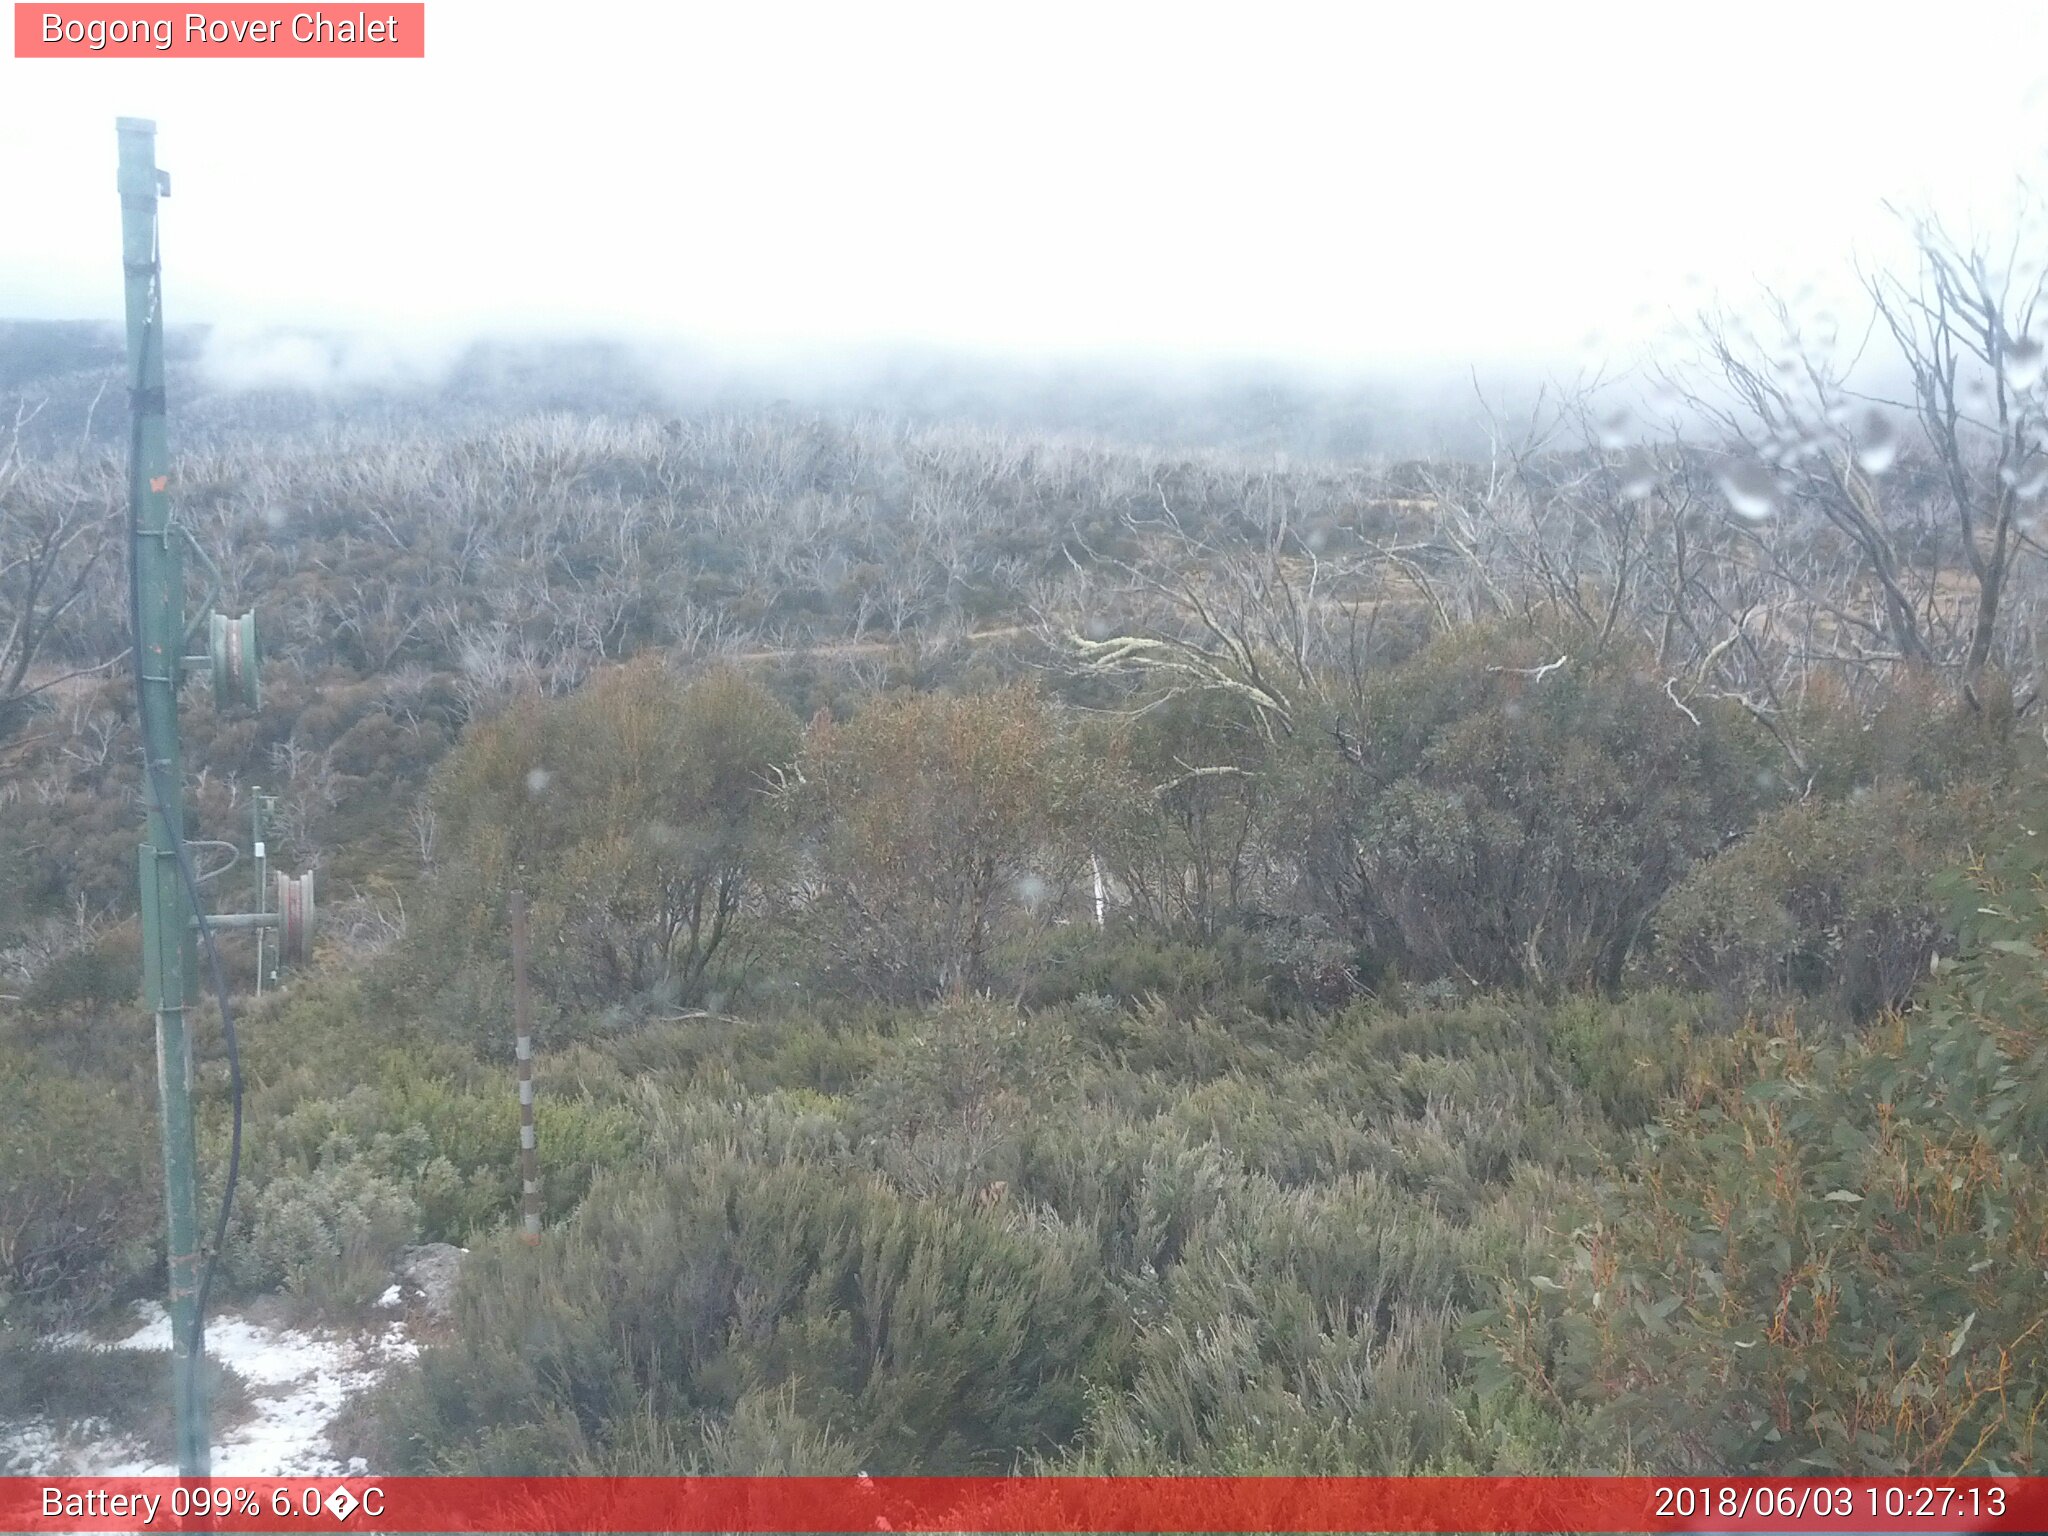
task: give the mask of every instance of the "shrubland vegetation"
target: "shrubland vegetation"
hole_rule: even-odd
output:
[[[1875,419],[1826,367],[1784,371],[1715,330],[1693,395],[1723,428],[1712,450],[1616,437],[1601,399],[1570,397],[1481,461],[1278,465],[829,419],[523,420],[486,430],[206,449],[179,464],[180,504],[224,576],[223,608],[262,610],[274,662],[261,712],[231,718],[188,691],[189,792],[201,836],[234,837],[257,785],[283,796],[273,857],[320,870],[330,917],[316,965],[245,1009],[248,1151],[222,1288],[347,1318],[373,1303],[399,1245],[433,1239],[472,1248],[453,1314],[361,1423],[378,1463],[404,1471],[2033,1471],[2041,1400],[2044,901],[2034,546],[2043,400],[1975,266],[1927,233],[1930,308],[1885,310],[1920,393]],[[136,800],[130,705],[105,652],[119,626],[118,564],[95,551],[118,501],[119,466],[90,455],[0,463],[1,527],[53,575],[5,591],[30,619],[0,741],[0,1340],[86,1319],[160,1276],[150,1056],[128,917]],[[532,909],[546,1236],[518,1243],[505,910],[516,887]],[[1927,351],[1978,358],[1995,411],[1969,414]],[[223,1163],[226,1078],[209,1045],[202,1076],[206,1164]]]

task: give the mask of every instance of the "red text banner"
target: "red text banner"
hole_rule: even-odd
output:
[[[14,3],[14,54],[18,58],[425,58],[425,3],[381,3],[355,7],[229,3],[206,5],[25,3]]]
[[[11,1532],[219,1531],[226,1532],[1057,1532],[1249,1533],[1254,1532],[2048,1532],[2048,1479],[1298,1478],[437,1478],[40,1479],[0,1477],[0,1530]]]

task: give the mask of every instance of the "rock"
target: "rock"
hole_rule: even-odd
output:
[[[432,1243],[400,1250],[396,1267],[397,1276],[406,1287],[418,1293],[422,1310],[431,1318],[444,1317],[448,1312],[466,1250],[444,1243]]]

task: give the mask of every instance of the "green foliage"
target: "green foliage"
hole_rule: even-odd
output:
[[[759,1026],[665,1025],[581,1051],[573,1068],[590,1093],[624,1092],[645,1118],[641,1165],[602,1180],[535,1257],[509,1241],[487,1241],[468,1277],[456,1329],[380,1407],[381,1436],[401,1465],[435,1470],[763,1470],[1064,1468],[1556,1470],[1560,1429],[1532,1409],[1475,1402],[1450,1337],[1459,1316],[1541,1255],[1549,1215],[1620,1141],[1560,1040],[1588,1054],[1696,1017],[1704,1005],[1671,998],[1562,1024],[1543,1006],[1501,999],[1400,1014],[1375,1004],[1291,1017],[1088,1000],[1027,1012],[981,999],[788,1026],[783,1050]],[[816,1086],[825,1041],[866,1040],[836,1054],[831,1092]],[[1616,1097],[1652,1091],[1624,1073]]]
[[[1411,979],[1462,975],[1483,985],[1614,986],[1644,933],[1649,909],[1700,860],[1746,826],[1756,812],[1765,740],[1731,705],[1703,704],[1688,720],[1644,659],[1619,648],[1550,668],[1561,649],[1532,634],[1475,627],[1441,638],[1416,658],[1368,681],[1357,707],[1335,726],[1356,769],[1348,798],[1315,811],[1313,868],[1372,950]]]
[[[608,1182],[537,1253],[503,1240],[479,1252],[462,1284],[457,1338],[429,1349],[391,1409],[408,1469],[493,1472],[544,1464],[608,1467],[640,1459],[647,1445],[634,1421],[657,1423],[689,1464],[714,1458],[704,1418],[747,1424],[764,1395],[789,1394],[781,1438],[817,1446],[827,1432],[851,1445],[869,1470],[1001,1471],[1013,1455],[1055,1449],[1080,1426],[1085,1372],[1105,1343],[1098,1271],[1078,1242],[1030,1242],[966,1208],[908,1201],[881,1185],[830,1178],[803,1163],[759,1168],[728,1158]],[[728,1426],[721,1460],[734,1451]]]
[[[1715,1011],[1700,997],[1653,989],[1616,999],[1574,998],[1561,1001],[1549,1014],[1550,1046],[1573,1082],[1598,1105],[1604,1118],[1613,1125],[1632,1129],[1646,1124],[1680,1086],[1683,1072],[1696,1053],[1695,1040],[1716,1025]]]
[[[1192,1227],[1185,1259],[1153,1286],[1127,1392],[1098,1394],[1082,1463],[1090,1472],[1393,1475],[1420,1470],[1508,1470],[1516,1457],[1478,1434],[1462,1408],[1445,1339],[1458,1301],[1496,1268],[1517,1267],[1525,1239],[1501,1225],[1461,1229],[1370,1174],[1293,1192],[1253,1182]]]
[[[1591,1410],[1599,1431],[1667,1468],[1808,1472],[2029,1474],[2040,1466],[2042,1382],[2048,1379],[2048,1190],[2042,1179],[2048,1130],[2048,864],[2029,814],[1997,856],[1948,884],[1950,914],[1965,947],[1924,989],[1917,1007],[1862,1038],[1816,1046],[1793,1031],[1745,1033],[1725,1069],[1695,1078],[1660,1130],[1653,1162],[1589,1209],[1576,1242],[1530,1285],[1509,1287],[1499,1307],[1473,1320],[1472,1340],[1493,1384]]]
[[[1914,669],[1891,677],[1879,694],[1860,703],[1849,698],[1839,681],[1824,671],[1810,678],[1788,725],[1805,742],[1803,769],[1785,768],[1809,781],[1808,794],[1826,801],[1840,801],[1882,784],[1910,785],[1934,795],[1961,787],[2006,787],[2027,760],[2025,739],[2015,732],[2011,688],[1993,673],[1984,674],[1976,688],[1978,703],[1959,696],[1938,676]]]
[[[1315,920],[1221,923],[1206,937],[1180,936],[1121,914],[1098,928],[1084,916],[1056,929],[1037,947],[1023,996],[1040,1005],[1091,995],[1120,1002],[1159,1001],[1181,1013],[1207,1008],[1271,1013],[1347,1000],[1358,991],[1355,951]]]
[[[386,1288],[392,1249],[415,1239],[464,1244],[517,1214],[519,1117],[509,1053],[486,1067],[445,1041],[424,1042],[371,1006],[359,982],[323,979],[273,997],[245,1020],[246,1150],[224,1278],[245,1291],[283,1286],[314,1308],[357,1309]],[[537,1135],[544,1149],[543,1213],[552,1222],[571,1212],[598,1171],[627,1166],[640,1144],[643,1126],[629,1109],[552,1080],[545,1061],[538,1076]],[[227,1132],[224,1086],[214,1081],[205,1101],[201,1164],[216,1176],[224,1165]]]
[[[250,1196],[242,1213],[247,1235],[234,1247],[230,1275],[244,1287],[268,1289],[281,1285],[293,1295],[341,1309],[366,1307],[388,1284],[395,1251],[418,1235],[419,1205],[395,1183],[369,1171],[368,1164],[351,1160],[325,1163],[312,1174],[283,1173]]]
[[[78,1007],[96,1011],[133,1004],[141,991],[139,936],[132,926],[99,936],[95,941],[65,950],[37,973],[23,1000],[30,1009],[45,1013],[57,1013]]]
[[[1819,999],[1838,1017],[1861,1023],[1906,1000],[1947,931],[1933,888],[1934,875],[1963,856],[1974,833],[1988,824],[1986,797],[1895,782],[1853,792],[1843,801],[1802,800],[1770,814],[1743,840],[1697,868],[1665,901],[1657,913],[1655,966],[1684,985],[1716,991],[1739,1005],[1795,995]]]
[[[1016,1177],[1020,1150],[1032,1119],[1073,1075],[1077,1042],[1055,1017],[1028,1018],[1017,1011],[984,1002],[962,1002],[930,1012],[896,1037],[853,1099],[855,1130],[895,1186],[915,1195],[967,1195]]]
[[[649,1000],[670,1005],[700,1000],[740,926],[748,899],[775,849],[769,790],[795,752],[795,718],[757,683],[739,673],[715,672],[686,683],[653,660],[614,670],[564,701],[528,700],[504,716],[473,728],[437,777],[433,802],[447,856],[437,878],[436,922],[422,933],[416,963],[429,971],[459,959],[499,969],[507,942],[504,895],[515,883],[529,890],[536,985],[566,1005],[607,1005]]]
[[[1270,782],[1276,757],[1250,710],[1214,691],[1165,694],[1112,732],[1096,732],[1089,745],[1113,771],[1096,806],[1099,851],[1123,904],[1136,912],[1145,926],[1170,935],[1212,935],[1238,917],[1267,910],[1276,894],[1266,876],[1272,843],[1281,835],[1275,814],[1279,808]]]
[[[0,951],[12,947],[19,938],[21,925],[31,906],[27,889],[31,866],[20,828],[11,824],[0,830]]]
[[[1118,1003],[1156,997],[1183,1011],[1222,1001],[1234,995],[1233,980],[1225,958],[1212,943],[1175,939],[1155,928],[1122,921],[1099,929],[1088,923],[1069,924],[1050,936],[1042,952],[1042,963],[1026,995],[1031,1002],[1044,1004],[1075,997],[1096,996]]]
[[[804,786],[796,808],[811,846],[815,894],[801,913],[802,932],[820,943],[845,981],[881,996],[910,997],[980,989],[991,982],[993,953],[1002,929],[1038,931],[1057,913],[1079,879],[1086,852],[1072,833],[1085,819],[1093,776],[1089,762],[1069,749],[1046,702],[1033,691],[1014,687],[983,696],[895,694],[876,699],[844,727],[819,718],[806,734],[800,766]]]
[[[352,1168],[349,1178],[395,1191],[416,1212],[413,1219],[424,1239],[461,1243],[518,1210],[518,1111],[508,1075],[498,1093],[452,1091],[442,1083],[359,1087],[337,1099],[304,1101],[281,1121],[262,1126],[266,1141],[252,1163],[249,1188],[256,1213],[271,1182],[284,1183],[296,1198],[305,1183]],[[547,1148],[543,1211],[552,1220],[572,1210],[597,1172],[627,1164],[637,1141],[637,1123],[626,1110],[543,1094],[536,1106],[536,1136]],[[246,1284],[270,1284],[282,1271],[274,1264],[242,1272]]]
[[[38,1058],[0,1044],[0,1318],[33,1315],[43,1322],[80,1317],[129,1292],[161,1259],[156,1237],[162,1204],[152,1107],[122,1087],[53,1074]]]

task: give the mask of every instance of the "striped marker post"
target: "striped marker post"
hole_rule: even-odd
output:
[[[527,972],[528,938],[524,891],[513,891],[510,898],[518,1096],[520,1107],[520,1171],[522,1184],[523,1236],[527,1244],[538,1244],[541,1230],[540,1190],[535,1129],[531,1011]]]

